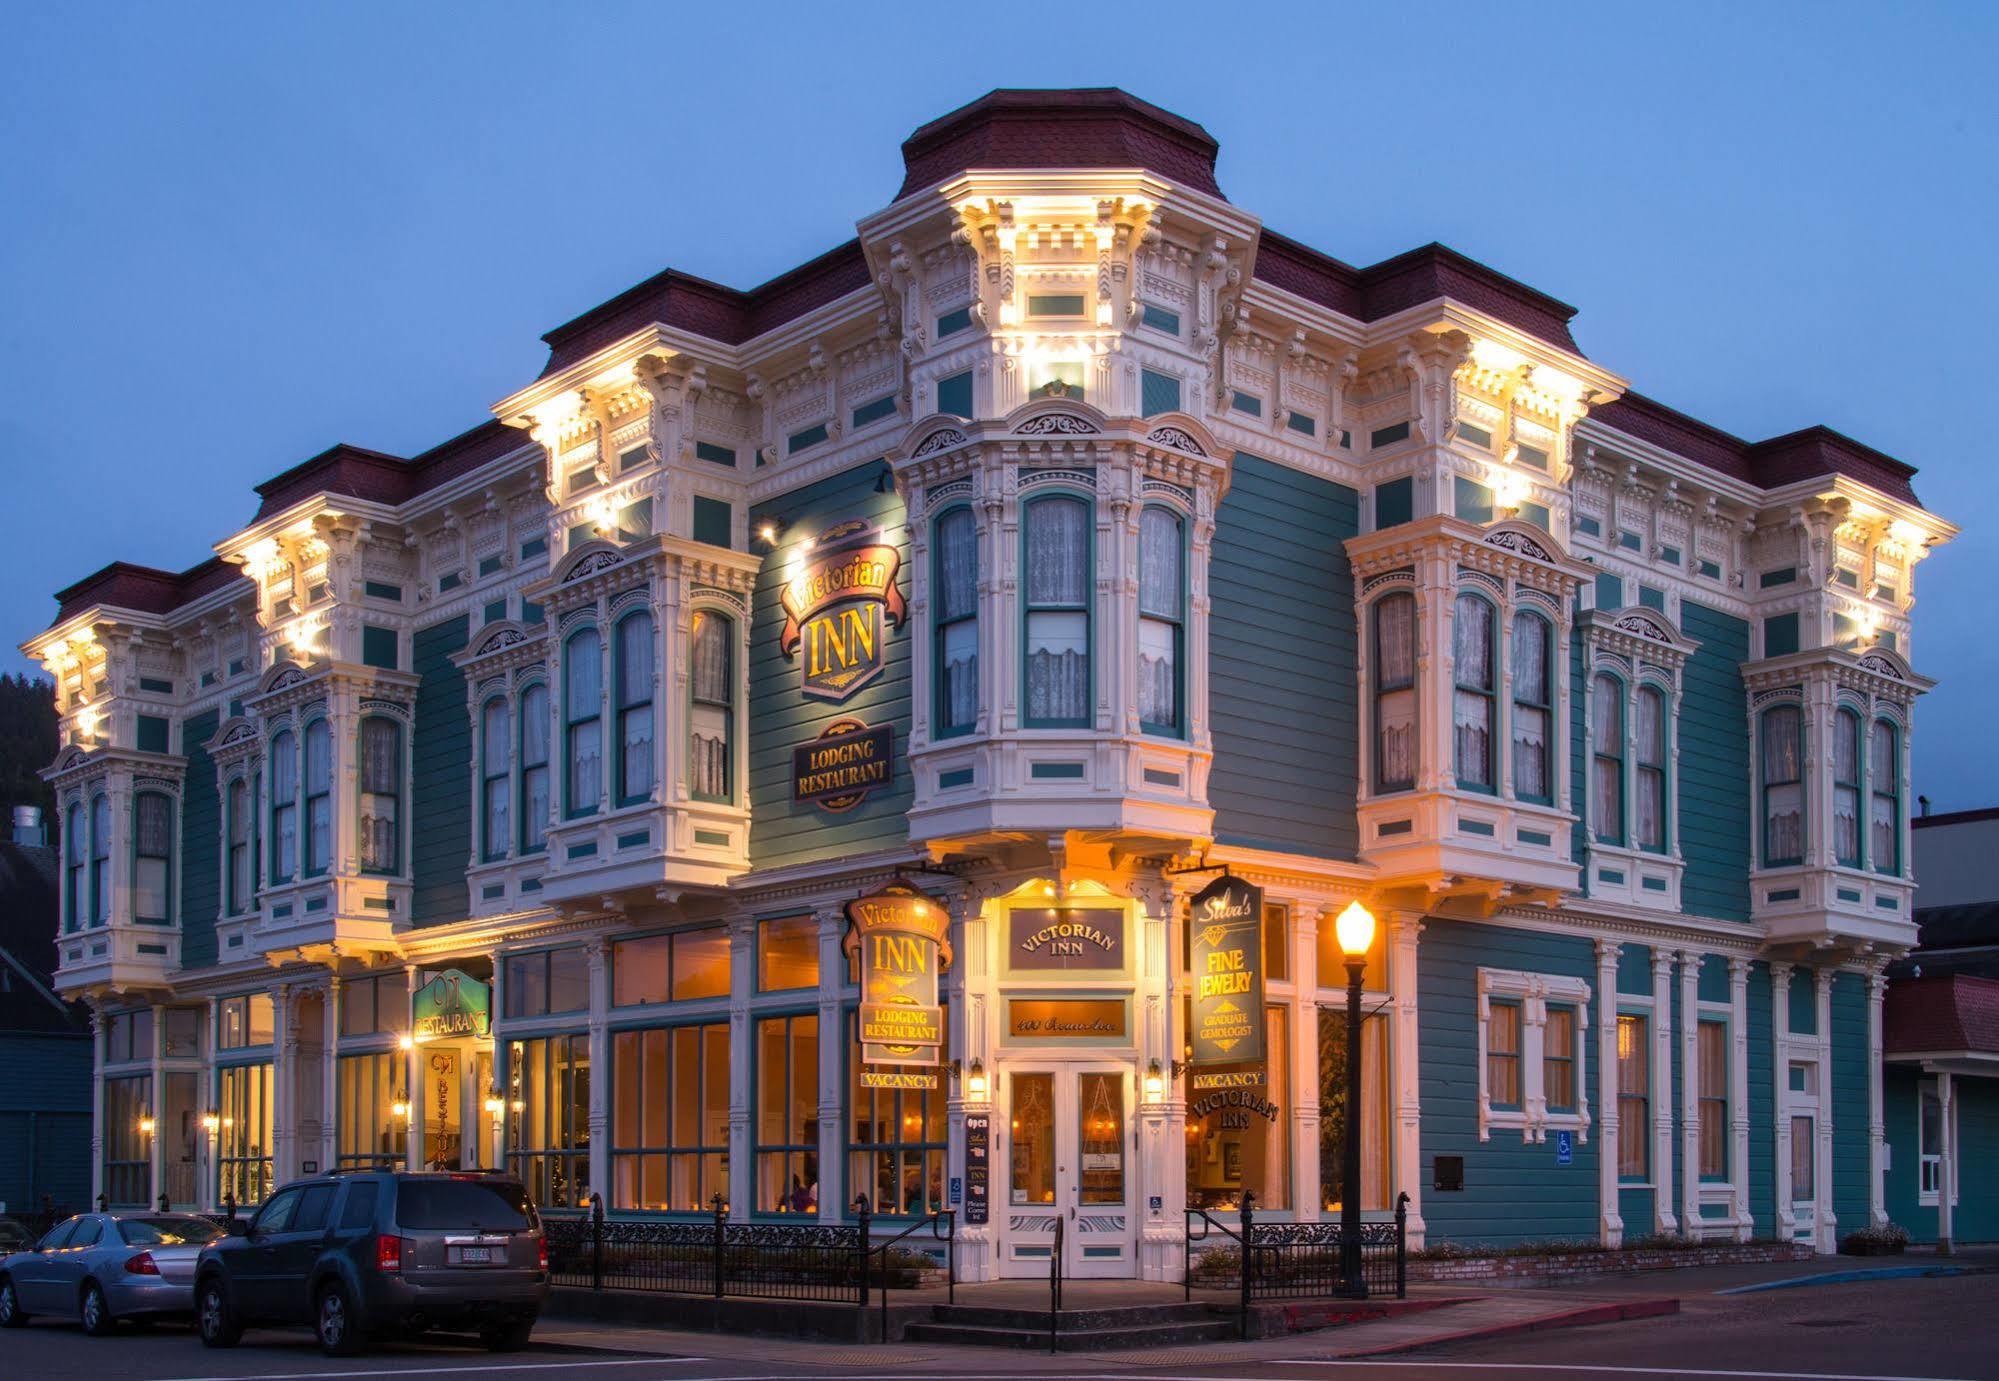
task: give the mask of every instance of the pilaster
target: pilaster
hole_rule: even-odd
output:
[[[1876,961],[1867,971],[1868,995],[1869,1163],[1870,1225],[1881,1226],[1889,1222],[1885,1204],[1885,1123],[1883,1077],[1883,1011],[1887,983],[1884,964]]]
[[[610,945],[607,939],[598,936],[585,945],[588,965],[589,1018],[588,1041],[592,1074],[589,1092],[589,1177],[585,1200],[589,1192],[604,1194],[607,1209],[611,1203],[610,1144],[610,1045],[606,1022],[610,1007]]]
[[[1661,1234],[1676,1234],[1681,1228],[1674,1211],[1675,1159],[1673,1142],[1674,1112],[1671,1098],[1674,1051],[1672,989],[1673,952],[1655,947],[1652,952],[1654,1012],[1650,1107],[1652,1111],[1652,1154],[1655,1213],[1654,1230]]]
[[[843,906],[830,905],[817,910],[819,968],[817,1104],[818,1112],[818,1210],[821,1222],[845,1218],[852,1203],[845,1190],[845,1148],[847,1101],[843,1080],[847,1043],[842,1021],[841,996],[846,965],[843,943],[848,924]]]
[[[1814,971],[1814,990],[1818,1054],[1818,1099],[1816,1129],[1818,1145],[1817,1171],[1815,1177],[1818,1222],[1817,1245],[1821,1255],[1836,1251],[1837,1235],[1834,1188],[1834,1125],[1832,1087],[1833,1042],[1832,1037],[1831,994],[1835,974],[1831,968],[1821,968]]]
[[[108,1052],[108,1021],[101,1007],[93,1003],[90,1009],[90,1019],[93,1043],[93,1067],[90,1152],[91,1195],[93,1207],[105,1190],[104,1159],[105,1135],[104,1119],[105,1085],[104,1069]]]
[[[1794,966],[1786,962],[1771,962],[1774,1136],[1773,1141],[1773,1190],[1779,1240],[1790,1243],[1796,1236],[1796,1220],[1792,1205],[1790,1117],[1788,1111],[1788,1077],[1789,991]]]
[[[1703,1231],[1699,1200],[1701,1177],[1700,1173],[1701,1117],[1699,1097],[1700,1062],[1698,1053],[1699,981],[1702,956],[1698,951],[1680,951],[1680,1019],[1677,1033],[1681,1074],[1680,1119],[1681,1123],[1680,1206],[1683,1235],[1697,1239]]]
[[[1604,1246],[1614,1249],[1621,1245],[1623,1230],[1620,1199],[1620,1125],[1616,987],[1620,942],[1599,937],[1595,943],[1597,962],[1597,1018],[1599,1105],[1597,1126],[1599,1173],[1599,1235]],[[1644,1136],[1644,1128],[1633,1128],[1630,1134]]]
[[[1754,1223],[1749,1197],[1749,1149],[1750,1121],[1748,1107],[1748,1014],[1747,991],[1750,961],[1739,955],[1728,959],[1730,982],[1730,1072],[1729,1081],[1730,1139],[1729,1164],[1732,1187],[1731,1216],[1735,1225],[1735,1241],[1748,1242],[1754,1237]]]
[[[755,990],[755,953],[756,921],[748,915],[735,915],[728,922],[731,970],[729,1152],[728,1200],[738,1216],[746,1218],[755,1202],[751,1139],[753,1050],[753,1030],[748,1007]]]
[[[1407,1244],[1413,1250],[1425,1244],[1425,1229],[1421,1210],[1423,1189],[1421,1143],[1420,1040],[1418,1013],[1418,941],[1423,929],[1421,913],[1397,911],[1388,916],[1389,974],[1393,1047],[1389,1073],[1395,1088],[1391,1198],[1398,1192],[1410,1195],[1406,1226]]]

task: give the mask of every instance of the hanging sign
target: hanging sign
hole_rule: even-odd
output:
[[[864,1065],[939,1065],[944,1041],[938,972],[951,961],[946,910],[913,886],[897,878],[879,891],[847,903],[845,910],[850,924],[849,947],[859,949],[862,995],[858,1022]]]
[[[937,1089],[940,1077],[933,1071],[864,1068],[858,1073],[860,1087],[873,1089],[926,1091]]]
[[[1191,898],[1189,917],[1192,994],[1192,1014],[1189,1038],[1192,1065],[1259,1064],[1264,1060],[1264,989],[1262,963],[1263,890],[1234,877],[1222,876]]]
[[[436,974],[415,993],[412,1006],[412,1036],[418,1042],[467,1036],[483,1038],[490,1033],[490,986],[455,969]]]
[[[843,813],[861,805],[872,791],[892,785],[894,774],[894,725],[870,727],[858,719],[844,718],[834,721],[817,739],[793,749],[793,801],[813,803],[829,813]]]
[[[989,1220],[989,1169],[990,1116],[983,1114],[967,1114],[964,1119],[965,1147],[965,1220],[968,1225],[983,1225]]]
[[[885,541],[882,529],[856,518],[833,525],[791,559],[779,597],[786,616],[778,641],[781,654],[795,658],[803,648],[803,693],[810,698],[842,702],[878,676],[886,665],[885,631],[890,626],[900,629],[906,616],[906,604],[896,583],[900,562],[899,549]]]

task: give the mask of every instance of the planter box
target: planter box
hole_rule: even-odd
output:
[[[1814,1249],[1803,1244],[1718,1244],[1676,1249],[1649,1249],[1409,1260],[1407,1270],[1410,1281],[1456,1282],[1543,1283],[1586,1276],[1689,1267],[1754,1264],[1813,1259]]]

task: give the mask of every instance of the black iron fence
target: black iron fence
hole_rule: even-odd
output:
[[[1235,1228],[1199,1209],[1188,1209],[1184,1265],[1187,1297],[1196,1286],[1238,1291],[1244,1317],[1254,1302],[1324,1298],[1403,1298],[1406,1294],[1406,1194],[1399,1196],[1393,1221],[1361,1224],[1358,1244],[1350,1244],[1339,1221],[1280,1223],[1256,1222],[1253,1194],[1245,1192]]]

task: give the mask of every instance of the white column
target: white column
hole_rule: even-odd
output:
[[[1789,1065],[1789,991],[1794,966],[1786,962],[1772,962],[1770,966],[1772,1002],[1771,1010],[1774,1090],[1773,1193],[1779,1240],[1788,1243],[1795,1239],[1796,1221],[1792,1206],[1791,1167],[1791,1142],[1788,1075]]]
[[[968,889],[952,902],[954,961],[950,981],[953,1048],[961,1061],[963,1073],[954,1083],[947,1100],[950,1174],[965,1177],[965,1115],[992,1114],[991,1092],[997,1077],[985,1026],[989,981],[983,899],[977,889]],[[961,1202],[957,1229],[960,1280],[978,1281],[996,1276],[995,1226],[966,1224]],[[970,1074],[974,1064],[979,1064],[988,1083],[985,1092],[974,1098],[970,1088]],[[992,1171],[991,1152],[994,1141],[988,1128],[988,1172]],[[988,1197],[988,1214],[1005,1210]],[[989,1184],[989,1196],[998,1185]]]
[[[1406,1226],[1408,1248],[1419,1249],[1425,1242],[1425,1228],[1421,1210],[1423,1189],[1420,1137],[1420,1035],[1418,1027],[1418,941],[1423,928],[1420,913],[1395,911],[1389,917],[1389,981],[1392,997],[1393,1044],[1389,1072],[1395,1091],[1396,1121],[1392,1129],[1394,1174],[1389,1188],[1391,1207],[1400,1193],[1408,1193],[1410,1201]]]
[[[406,1169],[419,1170],[423,1168],[423,1101],[421,1095],[421,1052],[414,1042],[414,997],[419,985],[419,970],[415,964],[405,964],[405,1004],[403,1066],[403,1095],[408,1111],[406,1122]]]
[[[1885,965],[1878,962],[1870,966],[1867,976],[1869,1001],[1868,1012],[1869,1148],[1870,1224],[1884,1226],[1888,1220],[1885,1205],[1885,1165],[1884,1056],[1883,1016],[1886,985]]]
[[[821,1222],[848,1218],[853,1202],[845,1187],[846,1093],[843,1082],[847,1044],[842,1019],[841,997],[847,966],[842,943],[848,926],[843,906],[829,905],[817,911],[819,966],[817,1106],[818,1110],[818,1209]]]
[[[1834,1187],[1834,1127],[1832,1089],[1832,1039],[1831,992],[1835,973],[1830,967],[1814,970],[1816,1031],[1819,1056],[1816,1112],[1817,1150],[1815,1177],[1819,1254],[1836,1252],[1837,1238]]]
[[[297,1098],[299,1082],[296,1069],[298,1052],[296,1012],[292,1008],[292,985],[283,982],[270,989],[273,1010],[272,1167],[274,1184],[282,1184],[298,1174]]]
[[[587,944],[589,1011],[588,1044],[591,1066],[588,1113],[589,1134],[588,1191],[602,1194],[607,1211],[611,1206],[610,1139],[610,1044],[606,1023],[611,1001],[610,982],[609,941],[599,936]]]
[[[1285,1056],[1291,1080],[1282,1097],[1292,1108],[1292,1205],[1297,1222],[1318,1221],[1323,1203],[1320,1157],[1321,1118],[1317,1052],[1317,946],[1320,927],[1332,927],[1337,912],[1329,908],[1322,911],[1300,903],[1289,910],[1293,925],[1290,960],[1295,992],[1287,1020],[1290,1047]]]
[[[1615,1248],[1621,1244],[1623,1229],[1620,1200],[1620,1134],[1617,1025],[1617,976],[1620,942],[1600,937],[1596,942],[1597,963],[1597,1024],[1599,1079],[1597,1134],[1599,1163],[1600,1239],[1606,1247]],[[1644,1128],[1633,1128],[1632,1135],[1644,1136]]]
[[[1654,1231],[1672,1235],[1681,1229],[1674,1211],[1674,1165],[1673,1132],[1675,1113],[1671,1098],[1673,1058],[1672,981],[1673,955],[1670,951],[1656,946],[1651,951],[1654,1005],[1652,1027],[1653,1049],[1651,1088],[1655,1220]]]
[[[1680,952],[1680,1026],[1678,1036],[1681,1072],[1681,1204],[1682,1232],[1689,1238],[1698,1238],[1704,1230],[1699,1206],[1701,1119],[1699,1099],[1700,1062],[1698,1052],[1699,1007],[1699,978],[1704,956],[1695,950]]]
[[[211,997],[207,1000],[202,1055],[203,1061],[199,1115],[202,1120],[195,1171],[197,1181],[194,1198],[197,1206],[208,1211],[219,1210],[219,1189],[217,1132],[210,1130],[206,1120],[218,1110],[218,1088],[216,1060],[220,1037],[219,1032],[220,998]]]
[[[1747,989],[1750,961],[1743,956],[1731,956],[1728,961],[1730,980],[1730,1056],[1729,1089],[1730,1135],[1729,1165],[1732,1188],[1731,1216],[1735,1226],[1734,1236],[1737,1242],[1748,1242],[1753,1236],[1753,1217],[1749,1199],[1749,1145],[1750,1123],[1748,1108],[1748,1023]]]
[[[147,1210],[155,1208],[165,1187],[165,1172],[163,1152],[163,1131],[165,1126],[164,1059],[166,1007],[156,1002],[151,1008],[153,1035],[149,1103],[143,1114],[152,1119],[154,1131],[148,1136],[149,1187],[146,1203]]]
[[[343,998],[342,981],[338,975],[329,973],[323,1006],[321,1147],[318,1153],[322,1167],[330,1170],[338,1165],[339,1128],[338,1075],[338,1046]]]
[[[1957,1183],[1953,1076],[1947,1069],[1937,1073],[1941,1136],[1939,1160],[1938,1213],[1938,1249],[1940,1254],[1949,1255],[1954,1251],[1954,1200]]]
[[[746,1220],[755,1206],[751,1130],[753,1051],[754,1030],[749,1015],[749,1001],[755,990],[755,920],[747,915],[730,918],[731,966],[729,1148],[729,1175],[728,1196],[733,1216]]]
[[[104,1069],[108,1051],[107,1019],[101,1008],[93,1004],[90,1011],[94,1055],[92,1088],[90,1152],[91,1160],[91,1202],[88,1209],[94,1210],[99,1196],[105,1192],[104,1158],[105,1140],[104,1114],[105,1088]]]

